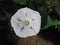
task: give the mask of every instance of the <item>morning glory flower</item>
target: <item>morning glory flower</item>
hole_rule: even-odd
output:
[[[22,8],[17,11],[11,18],[11,26],[13,27],[14,31],[15,32],[17,36],[24,38],[31,36],[37,35],[39,33],[41,25],[41,17],[39,13],[39,12],[33,10],[29,8],[25,7],[26,8]]]

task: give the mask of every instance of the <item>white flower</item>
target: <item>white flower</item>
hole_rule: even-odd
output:
[[[40,14],[36,11],[33,10],[26,7],[27,8],[22,8],[17,11],[12,17],[11,20],[11,24],[14,29],[14,33],[15,32],[17,36],[24,38],[31,36],[37,35],[40,30],[41,24],[41,18]]]

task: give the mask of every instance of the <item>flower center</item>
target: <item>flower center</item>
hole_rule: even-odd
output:
[[[29,21],[25,20],[27,21],[24,21],[25,26],[26,25],[29,25]]]

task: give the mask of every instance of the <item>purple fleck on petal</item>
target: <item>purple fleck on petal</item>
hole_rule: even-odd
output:
[[[24,15],[27,17],[27,14]]]
[[[35,19],[32,19],[33,22]]]
[[[23,27],[20,29],[23,30],[25,28]]]
[[[30,29],[34,29],[31,27],[30,25]]]
[[[17,19],[17,20],[21,22],[21,19]]]

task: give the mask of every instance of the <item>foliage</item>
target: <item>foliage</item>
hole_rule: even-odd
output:
[[[26,0],[13,0],[14,2],[22,5],[26,5]]]
[[[42,19],[42,21],[41,30],[49,28],[51,26],[59,27],[58,26],[58,24],[60,29],[60,1],[58,0],[14,0],[12,1],[18,4],[23,6],[26,5],[28,7],[38,11],[39,12],[40,12]]]

